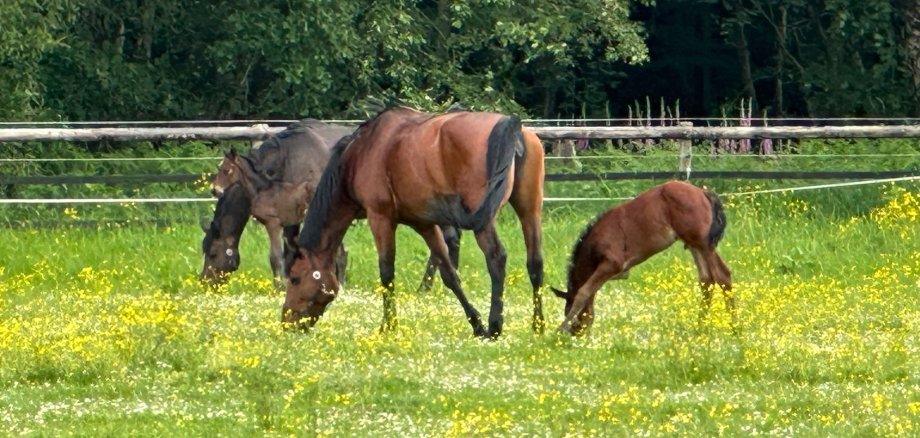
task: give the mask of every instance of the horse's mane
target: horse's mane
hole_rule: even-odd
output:
[[[574,287],[573,282],[573,278],[576,261],[577,256],[583,248],[586,238],[596,225],[600,219],[605,213],[603,212],[593,218],[582,231],[577,240],[571,253],[567,273],[567,284],[566,289],[569,294],[574,294],[578,291],[572,290]]]
[[[333,202],[341,187],[342,157],[344,152],[357,136],[361,126],[354,134],[346,136],[338,141],[331,151],[330,158],[325,168],[308,209],[298,241],[299,246],[312,251],[319,245],[321,233],[328,219]]]
[[[309,250],[314,250],[320,243],[321,233],[327,222],[334,199],[341,189],[342,157],[346,149],[357,140],[376,127],[378,121],[386,114],[396,111],[417,111],[411,108],[403,106],[393,106],[384,109],[371,118],[360,124],[354,132],[341,138],[332,149],[330,157],[317,186],[312,200],[307,210],[307,214],[298,241],[299,246]]]

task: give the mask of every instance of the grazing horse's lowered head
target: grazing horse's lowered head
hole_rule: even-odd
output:
[[[238,249],[239,239],[248,220],[250,207],[250,199],[238,184],[229,188],[218,201],[214,218],[204,229],[205,235],[202,241],[202,250],[204,254],[204,265],[198,278],[214,284],[224,279],[226,275],[238,269],[240,262],[240,257]]]
[[[590,327],[594,318],[594,302],[597,292],[608,280],[626,278],[630,269],[667,248],[677,240],[683,241],[692,254],[698,273],[703,295],[703,307],[700,312],[700,319],[706,316],[715,284],[721,288],[732,316],[732,324],[735,329],[735,301],[731,291],[732,285],[731,272],[715,250],[724,233],[727,222],[722,205],[715,193],[706,191],[684,182],[672,181],[653,188],[603,214],[587,227],[575,245],[569,266],[567,290],[553,289],[556,295],[565,300],[565,318],[559,330],[571,334],[581,334]]]

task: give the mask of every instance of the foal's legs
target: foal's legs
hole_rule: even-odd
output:
[[[442,280],[447,287],[455,294],[463,309],[467,319],[473,328],[474,336],[483,337],[487,334],[482,323],[480,314],[467,299],[461,287],[460,280],[455,268],[448,259],[448,248],[440,229],[437,226],[415,227],[415,229],[425,240],[429,247],[436,266],[440,272]]]
[[[396,224],[389,217],[379,214],[368,212],[367,217],[369,226],[373,235],[378,254],[378,261],[381,283],[383,287],[383,319],[381,331],[387,331],[396,327],[396,308],[394,300],[395,256],[395,236]]]
[[[707,258],[703,250],[691,247],[690,250],[697,268],[700,287],[702,294],[701,306],[697,320],[701,323],[705,320],[709,312],[711,305],[713,280]]]
[[[485,256],[491,281],[491,302],[489,318],[489,337],[497,337],[501,334],[503,323],[503,301],[504,283],[506,272],[507,255],[495,229],[494,219],[484,229],[476,233],[476,239]]]
[[[704,320],[710,308],[714,286],[718,285],[721,290],[731,317],[732,330],[737,331],[736,303],[732,291],[732,282],[730,270],[715,250],[690,248],[698,271],[700,284],[703,295],[702,304],[699,317],[700,321]]]
[[[588,279],[577,291],[570,309],[558,330],[565,333],[576,334],[573,326],[577,319],[583,319],[582,315],[594,299],[598,290],[609,280],[618,274],[622,272],[622,264],[611,260],[604,260],[596,267],[594,271]],[[594,315],[585,315],[589,317]]]
[[[279,221],[270,220],[263,223],[269,238],[270,246],[269,262],[273,273],[273,277],[276,286],[283,287],[283,280],[279,284],[278,279],[284,277],[282,246],[283,248],[282,233],[282,227]]]
[[[727,308],[731,316],[731,325],[734,332],[738,332],[737,311],[737,304],[732,289],[732,279],[730,270],[715,250],[710,253],[707,262],[710,268],[711,276],[714,283],[718,285],[722,291],[723,297],[725,300]]]

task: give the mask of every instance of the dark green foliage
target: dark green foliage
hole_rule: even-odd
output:
[[[911,0],[897,2],[842,0],[803,1],[665,0],[652,5],[648,1],[468,0],[389,0],[372,2],[317,0],[204,2],[199,0],[93,0],[85,2],[9,0],[0,5],[0,120],[46,119],[109,120],[280,117],[362,117],[372,110],[370,101],[400,102],[430,110],[443,110],[454,104],[538,117],[625,116],[628,105],[648,98],[683,103],[685,115],[720,115],[720,108],[735,108],[741,98],[754,97],[756,114],[826,116],[906,116],[917,109],[917,40],[912,36]]]

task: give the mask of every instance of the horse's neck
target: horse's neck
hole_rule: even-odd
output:
[[[251,198],[254,198],[257,194],[259,192],[266,189],[271,185],[271,181],[256,172],[249,164],[244,162],[243,164],[237,164],[236,166],[241,174],[240,182]]]
[[[345,236],[352,222],[357,218],[359,209],[351,203],[340,204],[331,210],[326,223],[320,232],[320,240],[316,252],[327,255],[331,258],[334,258],[339,247],[341,246]]]
[[[247,224],[250,213],[253,198],[246,192],[238,192],[239,188],[235,188],[231,187],[225,195],[223,202],[221,202],[215,212],[214,218],[214,222],[218,224],[221,235],[232,235],[238,239]]]

